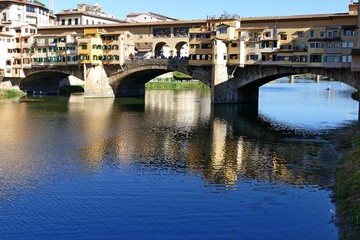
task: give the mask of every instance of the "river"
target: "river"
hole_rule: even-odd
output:
[[[351,139],[357,131],[358,105],[349,95],[355,90],[340,82],[321,82],[301,81],[295,84],[279,81],[262,86],[260,93],[259,113],[248,107],[234,104],[211,106],[208,91],[147,91],[145,100],[128,98],[83,100],[83,96],[34,98],[30,101],[4,100],[0,101],[0,128],[1,132],[0,151],[0,234],[3,239],[338,239],[338,229],[335,223],[335,207],[331,200],[331,187],[333,183],[335,170],[345,151],[352,147]]]

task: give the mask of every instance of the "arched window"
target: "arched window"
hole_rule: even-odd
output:
[[[96,49],[97,47],[97,45],[95,43],[92,47],[92,49]]]
[[[93,60],[98,60],[98,58],[95,54],[93,57]]]

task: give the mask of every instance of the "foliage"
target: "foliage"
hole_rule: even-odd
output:
[[[343,161],[342,166],[338,169],[335,182],[334,197],[337,206],[337,210],[340,228],[340,239],[356,239],[356,236],[360,236],[360,135],[358,135],[354,141],[356,145],[355,149],[346,156]]]
[[[26,95],[27,94],[23,92],[20,90],[10,89],[8,90],[0,90],[0,97],[10,98],[19,97]]]
[[[203,89],[208,89],[207,85],[204,84],[200,82],[150,82],[146,84],[146,89],[149,90],[184,90]]]
[[[174,71],[173,74],[173,78],[176,80],[191,80],[194,79],[190,76],[186,74],[180,72]]]
[[[355,100],[360,101],[360,92],[358,91],[353,93],[352,94],[352,98]]]

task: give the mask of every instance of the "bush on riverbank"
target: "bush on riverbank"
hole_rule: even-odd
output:
[[[353,93],[351,94],[353,95],[351,95],[354,100],[360,101],[360,92],[358,91]]]
[[[190,76],[186,74],[179,72],[175,71],[174,73],[173,71],[173,78],[176,80],[191,80],[194,79]]]
[[[183,90],[202,89],[208,89],[208,86],[200,82],[148,82],[145,86],[147,90]]]
[[[355,140],[356,147],[353,151],[346,155],[344,159],[340,168],[338,169],[336,177],[334,193],[334,198],[336,202],[337,207],[338,221],[340,229],[340,239],[357,239],[360,235],[360,135],[358,135]]]
[[[7,98],[11,98],[24,96],[27,94],[20,90],[10,89],[0,89],[0,97]]]

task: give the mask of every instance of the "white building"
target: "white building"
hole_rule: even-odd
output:
[[[32,36],[37,32],[36,27],[25,23],[16,23],[9,24],[1,24],[0,27],[1,30],[0,35],[0,69],[2,69],[6,77],[24,77],[23,68],[31,68],[30,53],[30,49],[32,42]]]
[[[102,7],[97,4],[96,5],[82,4],[78,4],[76,9],[71,9],[63,10],[56,15],[58,19],[58,25],[89,25],[106,24],[110,24],[123,23],[127,21],[119,19],[113,16],[109,15],[104,12]]]
[[[40,3],[33,0],[0,0],[0,17],[1,23],[12,22],[19,22],[37,25],[38,26],[44,26],[51,25],[51,19],[53,19],[53,16],[51,16],[49,9],[45,7],[45,5]]]
[[[179,19],[172,18],[158,14],[150,12],[146,12],[144,13],[131,13],[127,15],[127,19],[126,20],[130,22],[151,22],[168,21],[176,21]]]

